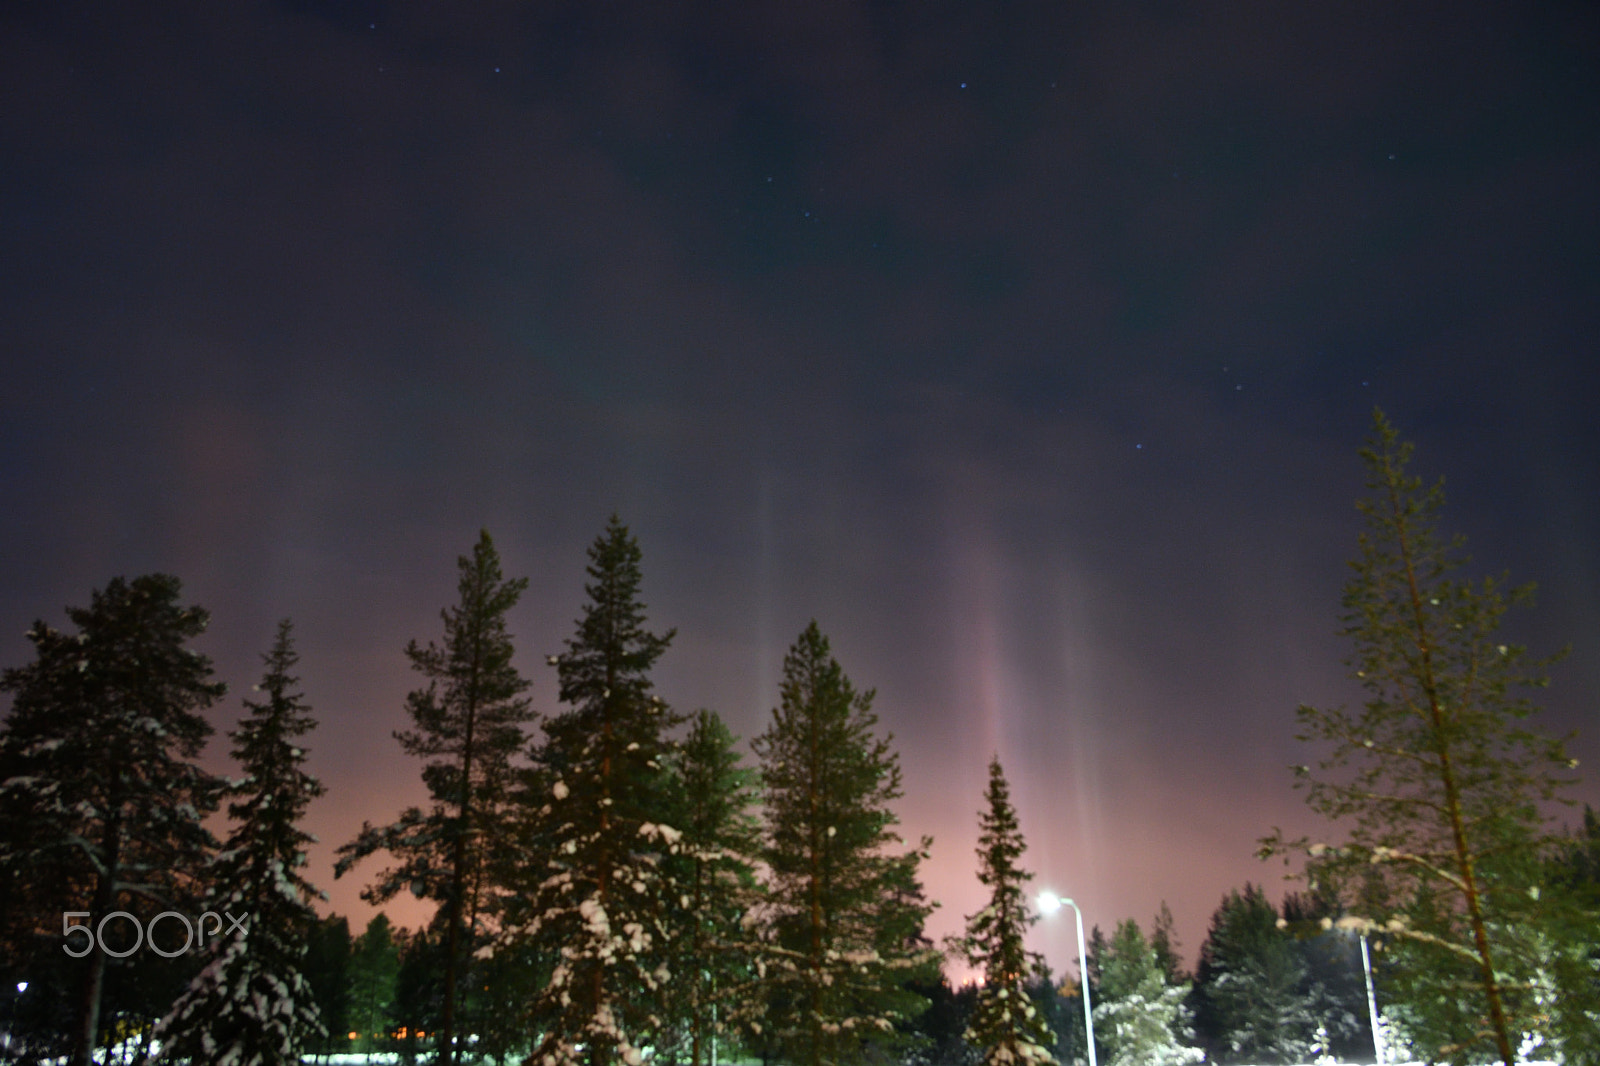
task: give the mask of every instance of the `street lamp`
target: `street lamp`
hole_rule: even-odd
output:
[[[1377,1009],[1366,933],[1363,930],[1360,934],[1360,943],[1363,969],[1365,978],[1370,1020],[1377,1066],[1384,1066],[1385,1052],[1381,1037],[1379,1015]]]
[[[1049,891],[1039,893],[1037,901],[1042,914],[1053,914],[1064,905],[1072,907],[1075,913],[1080,970],[1080,983],[1083,1001],[1088,1059],[1089,1066],[1097,1066],[1097,1060],[1093,1027],[1082,913],[1077,904],[1072,899],[1064,899]]]

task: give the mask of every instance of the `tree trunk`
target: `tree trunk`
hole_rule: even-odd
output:
[[[459,825],[455,842],[452,866],[452,884],[448,901],[444,1003],[441,1039],[444,1061],[449,1066],[456,1066],[455,1012],[461,902],[465,886],[465,872],[467,839],[471,831],[471,780],[476,706],[478,699],[478,669],[482,651],[475,643],[472,673],[469,679],[465,714],[466,718],[462,754],[462,779],[459,806]]]
[[[70,1066],[91,1066],[97,1042],[106,962],[106,956],[99,946],[97,937],[92,936],[78,1009],[78,1027]],[[112,813],[108,819],[102,845],[105,862],[104,872],[98,877],[89,917],[91,934],[95,933],[98,921],[112,910],[115,897],[115,882],[119,871],[121,803],[112,806]]]
[[[1469,920],[1478,957],[1481,985],[1485,994],[1498,1051],[1505,1066],[1515,1066],[1507,1020],[1492,957],[1474,866],[1474,856],[1465,835],[1458,784],[1445,734],[1444,712],[1439,700],[1432,664],[1432,648],[1428,638],[1423,607],[1406,530],[1405,515],[1391,483],[1390,497],[1397,524],[1398,541],[1407,576],[1418,649],[1421,654],[1424,690],[1428,698],[1430,721],[1436,739],[1440,778],[1443,787],[1458,871],[1461,876]]]

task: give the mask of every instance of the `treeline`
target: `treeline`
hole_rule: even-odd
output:
[[[647,629],[637,542],[615,518],[590,549],[586,598],[574,633],[555,657],[561,711],[541,719],[530,705],[505,620],[527,583],[505,577],[487,531],[459,564],[459,601],[442,613],[442,638],[405,648],[421,684],[406,699],[412,726],[395,737],[420,763],[430,800],[340,846],[336,877],[379,853],[388,858],[362,892],[376,904],[404,892],[439,904],[428,927],[408,935],[377,924],[352,941],[342,920],[317,920],[299,820],[322,786],[302,770],[314,718],[299,689],[292,626],[283,622],[233,739],[241,780],[214,778],[195,763],[212,729],[201,714],[224,695],[208,660],[187,646],[208,622],[169,575],[115,580],[70,614],[75,632],[33,626],[34,662],[3,674],[14,703],[0,735],[0,970],[7,984],[3,1052],[9,1062],[65,1057],[82,1065],[112,1045],[143,1062],[292,1063],[303,1053],[392,1046],[433,1060],[562,1063],[709,1062],[730,1052],[815,1065],[881,1056],[913,1039],[910,1024],[927,1003],[912,987],[935,980],[941,958],[921,932],[929,909],[917,873],[930,841],[907,847],[896,832],[899,761],[872,710],[873,694],[852,685],[815,622],[789,648],[771,725],[751,742],[760,766],[745,766],[734,736],[712,710],[680,714],[653,692],[651,671],[675,635]],[[234,831],[219,844],[203,824],[225,801]]]
[[[231,741],[241,779],[217,778],[198,767],[224,687],[190,644],[208,623],[170,575],[114,580],[69,614],[71,632],[33,625],[34,661],[0,675],[12,702],[0,748],[0,1061],[89,1063],[111,1046],[129,1060],[235,1066],[294,1063],[303,1054],[386,1049],[429,1061],[608,1066],[747,1060],[808,1066],[1081,1063],[1093,1056],[1110,1066],[1363,1060],[1372,1056],[1374,1012],[1387,1061],[1514,1062],[1520,1053],[1590,1066],[1600,1061],[1600,823],[1587,811],[1582,835],[1557,833],[1547,812],[1577,778],[1561,743],[1528,725],[1543,668],[1496,634],[1502,613],[1526,592],[1455,578],[1461,542],[1435,532],[1441,494],[1405,472],[1409,451],[1379,412],[1366,450],[1370,495],[1343,616],[1361,708],[1300,709],[1301,738],[1319,744],[1320,762],[1296,768],[1310,805],[1339,829],[1336,841],[1263,839],[1262,855],[1299,859],[1303,888],[1276,907],[1252,884],[1226,894],[1190,973],[1182,966],[1170,913],[1094,931],[1082,981],[1055,982],[1022,943],[1039,910],[1026,893],[1025,846],[998,760],[979,814],[978,876],[991,898],[940,951],[923,935],[929,904],[917,872],[932,841],[907,844],[896,831],[902,777],[891,739],[813,621],[784,659],[778,703],[748,765],[714,711],[678,712],[655,692],[651,674],[675,636],[648,628],[637,542],[615,517],[589,549],[584,603],[554,667],[560,706],[542,715],[531,705],[506,620],[528,584],[505,576],[487,531],[458,563],[458,596],[435,639],[404,649],[418,679],[397,742],[419,764],[429,801],[362,829],[338,849],[337,877],[364,869],[364,898],[379,905],[403,893],[437,904],[428,926],[406,933],[377,920],[356,938],[341,919],[317,919],[300,820],[323,786],[303,768],[315,717],[299,688],[292,625],[281,622]],[[984,974],[982,985],[953,990],[939,970],[948,955]],[[230,832],[219,843],[205,824],[225,803]]]

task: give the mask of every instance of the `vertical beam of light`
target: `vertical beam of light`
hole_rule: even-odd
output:
[[[763,462],[758,475],[755,508],[755,519],[759,543],[757,565],[755,613],[756,617],[754,690],[752,705],[760,716],[758,720],[764,729],[769,687],[775,684],[775,658],[773,646],[773,515],[773,478],[770,466]]]

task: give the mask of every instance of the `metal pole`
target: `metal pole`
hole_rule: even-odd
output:
[[[1073,900],[1065,898],[1062,902],[1072,907],[1075,913],[1080,966],[1080,983],[1082,995],[1086,1028],[1086,1041],[1089,1066],[1097,1066],[1097,1059],[1093,1026],[1083,922],[1081,910]]]
[[[1362,932],[1360,939],[1362,960],[1365,979],[1370,1021],[1377,1066],[1384,1066],[1385,1056],[1380,1031],[1379,1019],[1376,1003],[1366,934]]]

